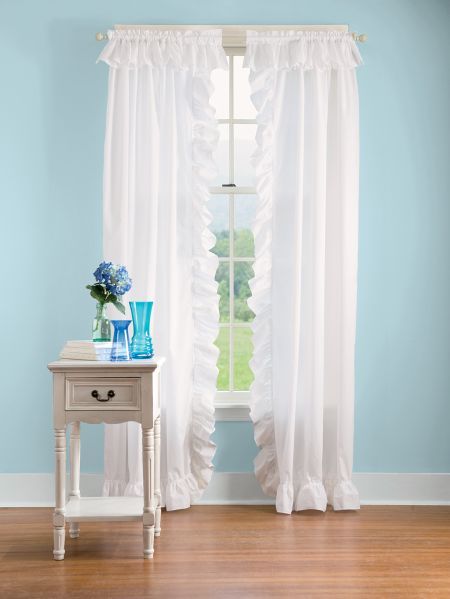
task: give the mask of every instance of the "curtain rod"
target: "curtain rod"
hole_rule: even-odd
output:
[[[223,29],[223,42],[224,46],[240,47],[245,47],[245,34],[246,30],[267,31],[288,30],[301,31],[320,31],[335,30],[348,32],[348,25],[269,25],[265,26],[261,25],[125,25],[122,24],[113,26],[115,30],[132,29],[151,29],[164,30],[169,29],[183,31],[190,30]],[[368,38],[367,34],[359,34],[352,32],[353,39],[357,42],[365,42]],[[95,37],[97,41],[108,40],[106,33],[98,32]]]

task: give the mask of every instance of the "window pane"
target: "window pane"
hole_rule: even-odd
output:
[[[234,195],[234,202],[235,227],[234,232],[234,253],[236,257],[254,257],[254,242],[252,228],[256,214],[256,195]]]
[[[211,97],[211,104],[215,109],[216,113],[215,115],[216,119],[222,119],[229,118],[229,72],[222,69],[216,69],[212,72],[211,79],[214,86],[214,91]],[[227,62],[229,59],[227,56]]]
[[[235,322],[250,322],[254,319],[254,314],[247,305],[247,300],[251,295],[251,294],[248,282],[254,275],[252,264],[249,262],[234,262],[234,318]]]
[[[212,186],[220,186],[224,183],[229,183],[229,131],[229,124],[218,124],[219,139],[216,151],[214,154],[214,159],[218,169],[218,177],[212,182]]]
[[[234,348],[233,355],[234,387],[235,390],[249,390],[250,386],[253,381],[253,374],[250,368],[249,363],[253,353],[252,332],[250,327],[244,327],[240,328],[233,328],[233,344]]]
[[[225,257],[229,256],[229,196],[218,194],[210,196],[208,207],[213,218],[209,228],[216,235],[216,246],[210,251],[221,257]]]
[[[253,105],[250,97],[251,93],[250,85],[248,80],[249,72],[248,68],[243,68],[244,56],[234,56],[234,84],[233,88],[234,94],[234,117],[239,118],[252,119],[256,118],[256,110]]]
[[[229,327],[223,327],[219,329],[219,334],[215,343],[220,350],[217,366],[219,370],[217,382],[217,389],[220,391],[229,390],[229,368],[230,350]]]
[[[230,316],[229,295],[230,297],[229,276],[229,262],[221,262],[217,270],[215,279],[219,283],[218,287],[219,301],[219,308],[220,322],[229,322]]]
[[[254,169],[251,163],[251,157],[256,148],[255,133],[256,135],[256,124],[234,125],[235,153],[235,181],[236,185],[245,186],[253,186],[255,183],[255,178]]]

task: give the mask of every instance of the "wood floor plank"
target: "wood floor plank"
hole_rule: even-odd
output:
[[[0,599],[45,598],[171,598],[207,598],[323,597],[344,598],[437,597],[450,598],[450,507],[366,506],[358,512],[302,512],[287,516],[276,514],[272,506],[196,506],[188,510],[163,514],[163,534],[157,541],[154,560],[142,560],[142,528],[136,523],[82,523],[80,539],[71,539],[66,534],[66,559],[62,562],[52,561],[51,510],[46,508],[0,509]]]

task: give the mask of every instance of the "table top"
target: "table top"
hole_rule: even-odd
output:
[[[120,361],[116,362],[108,361],[86,360],[79,360],[59,359],[48,364],[48,369],[52,371],[60,371],[81,369],[110,368],[114,369],[117,368],[128,369],[153,370],[162,366],[165,361],[165,357],[160,356],[149,359],[139,359],[127,361]]]

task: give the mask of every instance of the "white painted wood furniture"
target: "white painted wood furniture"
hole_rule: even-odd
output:
[[[85,521],[124,521],[137,520],[143,523],[144,558],[152,558],[154,550],[154,536],[159,536],[161,527],[160,455],[160,370],[165,358],[125,362],[114,362],[58,360],[49,364],[48,368],[53,374],[53,411],[55,442],[55,507],[53,519],[54,537],[54,560],[63,560],[65,552],[65,524],[69,522],[71,538],[77,538],[80,532],[79,523]],[[80,422],[93,423],[119,423],[133,420],[142,424],[144,497],[97,497],[81,498],[80,493]],[[65,480],[66,476],[66,426],[71,424],[70,445],[70,461],[71,487],[68,501],[66,502]]]

